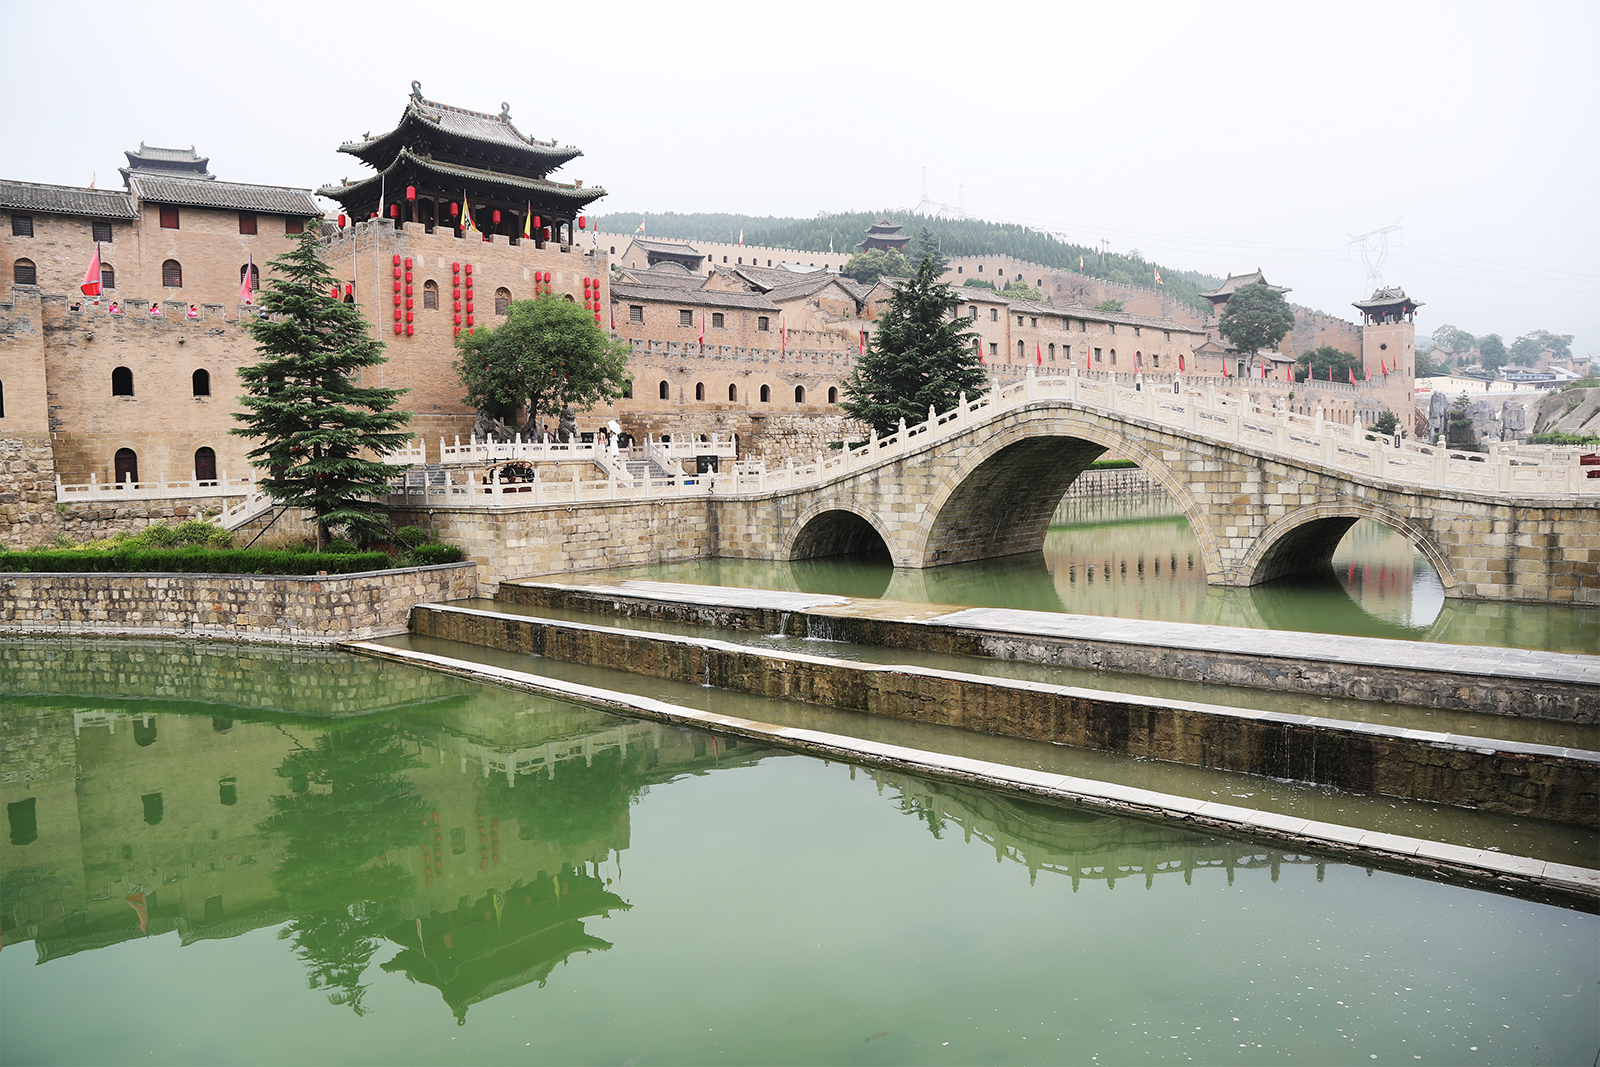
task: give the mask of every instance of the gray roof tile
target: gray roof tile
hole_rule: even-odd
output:
[[[0,208],[35,212],[96,218],[133,219],[139,217],[132,198],[123,191],[95,189],[0,180]]]
[[[637,301],[646,300],[659,303],[748,310],[779,311],[779,307],[763,294],[703,289],[675,289],[656,286],[633,285],[615,282],[609,287],[613,298],[620,301]]]
[[[322,211],[307,189],[213,181],[204,181],[154,176],[146,173],[133,172],[129,177],[130,191],[142,202],[311,217],[321,217]]]

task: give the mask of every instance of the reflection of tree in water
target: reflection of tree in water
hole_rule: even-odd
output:
[[[647,767],[649,756],[643,745],[630,749],[625,757],[615,749],[595,753],[589,766],[573,761],[557,764],[553,778],[541,773],[517,777],[514,788],[498,775],[485,782],[484,811],[500,819],[516,819],[520,838],[570,846],[598,840],[610,833],[625,815],[628,805],[646,789],[640,776]]]
[[[412,843],[422,816],[422,804],[405,772],[421,765],[417,757],[406,750],[398,727],[392,724],[374,724],[320,734],[311,748],[300,747],[286,757],[276,773],[291,782],[291,793],[271,798],[273,813],[259,828],[281,840],[285,856],[271,878],[296,915],[279,936],[294,939],[298,955],[307,963],[311,987],[330,990],[329,1000],[363,1014],[362,1000],[366,987],[359,981],[385,927],[391,924],[415,889],[415,879],[401,868],[388,865],[382,856],[390,849]]]

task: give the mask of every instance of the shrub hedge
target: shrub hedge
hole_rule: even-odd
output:
[[[306,575],[324,571],[334,575],[388,569],[394,566],[385,552],[360,552],[341,554],[322,554],[261,549],[221,550],[191,547],[172,550],[140,548],[119,548],[107,551],[42,549],[8,552],[0,551],[0,571],[31,572],[215,573],[281,575]]]

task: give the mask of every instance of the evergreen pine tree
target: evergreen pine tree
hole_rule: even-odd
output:
[[[931,257],[936,265],[936,273],[941,274],[948,269],[948,261],[942,252],[940,238],[926,225],[922,225],[909,243],[905,256],[913,267],[919,267],[924,259]]]
[[[914,276],[894,289],[889,306],[880,316],[869,347],[844,385],[842,409],[883,436],[895,431],[901,418],[911,425],[925,421],[930,406],[943,413],[954,407],[961,393],[974,400],[986,387],[986,376],[975,347],[976,334],[968,327],[966,319],[952,313],[959,299],[951,286],[938,282],[938,266],[932,257],[924,259]]]
[[[361,457],[362,450],[393,451],[407,444],[410,413],[394,408],[404,390],[361,386],[360,372],[386,362],[383,344],[372,339],[358,307],[328,295],[336,280],[318,253],[319,239],[314,229],[307,229],[291,250],[273,260],[273,273],[260,302],[263,315],[245,325],[263,360],[238,372],[247,389],[235,418],[244,425],[228,432],[260,442],[248,455],[252,466],[263,472],[256,485],[281,504],[305,508],[315,515],[318,551],[326,545],[330,526],[347,526],[358,541],[374,540],[388,528],[383,506],[371,500],[387,496],[387,479],[404,469]]]

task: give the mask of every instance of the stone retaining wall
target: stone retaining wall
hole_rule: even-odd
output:
[[[326,644],[403,632],[414,604],[466,598],[478,594],[476,566],[468,562],[397,570],[328,576],[282,576],[203,574],[37,573],[0,572],[0,634],[67,635],[77,634],[175,636],[304,644]]]
[[[719,642],[424,605],[412,614],[412,633],[498,649],[859,712],[1214,769],[1257,774],[1348,790],[1513,814],[1590,827],[1600,826],[1598,755],[1555,747],[1390,729],[1382,726],[1133,696],[894,665],[881,666],[803,655],[787,655]]]

